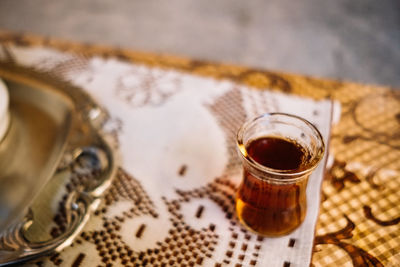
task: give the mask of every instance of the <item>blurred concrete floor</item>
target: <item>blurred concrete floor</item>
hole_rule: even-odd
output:
[[[195,58],[239,64],[272,70],[277,70],[330,78],[400,87],[400,0],[340,0],[332,1],[310,0],[253,0],[249,1],[237,0],[173,0],[163,1],[149,0],[145,1],[135,0],[78,0],[64,1],[42,0],[0,0],[0,28],[8,30],[23,31],[66,39],[119,46],[138,50],[187,56]]]

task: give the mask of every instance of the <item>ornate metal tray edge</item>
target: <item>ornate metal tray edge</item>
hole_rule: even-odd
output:
[[[55,252],[58,252],[70,244],[83,228],[92,213],[98,206],[100,202],[100,198],[104,192],[111,184],[116,171],[116,150],[111,138],[101,129],[109,117],[106,111],[100,106],[84,91],[46,73],[42,73],[7,62],[0,62],[0,78],[38,88],[58,93],[70,99],[73,104],[73,114],[72,131],[68,138],[65,151],[51,180],[55,180],[54,176],[64,172],[71,179],[79,177],[83,174],[85,178],[77,183],[68,183],[69,187],[64,196],[63,206],[64,222],[64,231],[46,240],[30,240],[29,231],[35,220],[35,212],[31,207],[21,221],[13,224],[4,231],[0,232],[0,266],[18,263]]]

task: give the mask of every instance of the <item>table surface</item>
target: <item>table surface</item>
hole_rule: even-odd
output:
[[[394,90],[386,87],[366,85],[348,82],[342,82],[264,70],[250,69],[245,67],[213,63],[163,55],[143,53],[111,47],[84,44],[23,34],[0,32],[0,43],[27,46],[46,46],[59,50],[77,53],[87,56],[113,57],[130,62],[145,64],[149,66],[183,71],[196,75],[229,80],[257,88],[266,88],[291,94],[310,97],[317,99],[331,98],[341,103],[341,119],[333,129],[329,146],[334,159],[326,174],[322,189],[322,200],[316,233],[312,265],[321,266],[334,266],[351,264],[355,266],[395,266],[400,263],[400,195],[398,191],[400,184],[400,90]]]
[[[373,0],[354,0],[324,1],[314,0],[286,1],[277,0],[261,1],[220,0],[216,3],[212,0],[193,1],[181,0],[171,0],[167,2],[120,0],[118,4],[105,0],[81,0],[73,3],[64,1],[40,0],[33,1],[27,0],[1,0],[0,5],[0,26],[11,31],[21,31],[85,42],[122,46],[137,50],[183,55],[193,58],[212,60],[269,69],[289,71],[295,73],[392,86],[400,86],[400,77],[398,73],[400,66],[399,32],[400,4],[398,0],[377,1]]]

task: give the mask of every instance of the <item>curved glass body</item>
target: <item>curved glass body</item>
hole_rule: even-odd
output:
[[[304,220],[307,208],[306,191],[309,176],[323,157],[325,147],[321,134],[311,123],[297,116],[281,113],[269,113],[258,117],[244,124],[240,129],[237,136],[237,144],[243,165],[243,179],[236,196],[236,208],[238,217],[244,225],[259,234],[266,236],[279,236],[287,234],[296,229]]]

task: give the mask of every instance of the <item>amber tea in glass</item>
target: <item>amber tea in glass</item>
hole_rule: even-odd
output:
[[[237,191],[236,202],[237,215],[243,224],[259,234],[266,236],[279,236],[287,234],[296,229],[304,220],[307,208],[306,191],[309,176],[323,156],[324,152],[324,144],[321,134],[311,123],[297,116],[281,113],[269,113],[258,117],[246,123],[238,130],[237,143],[243,165],[243,180]]]

